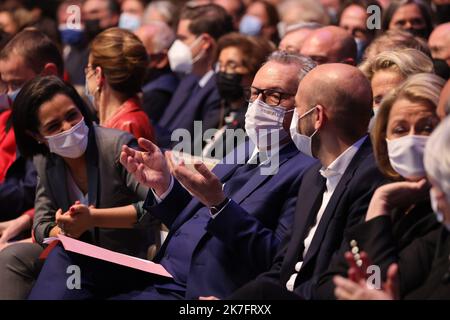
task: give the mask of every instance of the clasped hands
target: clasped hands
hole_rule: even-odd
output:
[[[217,176],[212,173],[203,163],[199,162],[194,163],[195,172],[188,169],[182,160],[175,162],[171,151],[167,151],[163,154],[157,146],[148,140],[140,137],[137,142],[143,151],[136,150],[124,145],[120,157],[120,161],[127,171],[134,175],[137,181],[146,186],[153,189],[157,196],[163,195],[169,188],[171,180],[171,176],[177,179],[185,189],[207,207],[211,207],[222,203],[226,198],[222,188],[222,184]]]
[[[82,204],[77,200],[69,209],[69,210],[63,213],[62,209],[58,209],[55,216],[57,224],[61,230],[61,233],[74,238],[78,238],[85,232],[95,226],[94,219],[92,213],[93,206],[87,206]]]

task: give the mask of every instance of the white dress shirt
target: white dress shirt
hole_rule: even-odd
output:
[[[214,70],[209,70],[199,81],[198,83],[199,87],[203,88],[207,84],[210,79],[214,74],[215,73]]]
[[[295,266],[295,273],[293,273],[286,284],[286,288],[290,291],[294,291],[295,280],[302,266],[305,257],[313,240],[314,236],[322,217],[331,198],[339,182],[351,161],[357,152],[367,136],[364,136],[338,156],[327,168],[321,168],[320,173],[326,180],[326,189],[323,196],[321,205],[316,217],[316,221],[309,231],[307,236],[304,240],[304,249],[302,253],[302,260],[297,262]]]

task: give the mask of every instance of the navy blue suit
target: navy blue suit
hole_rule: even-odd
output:
[[[366,139],[350,163],[338,184],[324,212],[313,238],[295,282],[294,291],[299,297],[306,299],[312,299],[320,275],[328,269],[332,257],[343,244],[343,238],[345,230],[363,221],[373,194],[378,187],[387,181],[378,169],[373,154],[370,139]],[[298,200],[292,232],[284,239],[276,256],[269,272],[262,274],[255,280],[245,286],[230,297],[234,299],[273,299],[278,298],[270,295],[260,296],[266,286],[270,286],[273,281],[284,289],[288,280],[295,271],[295,264],[302,259],[302,253],[304,249],[304,242],[318,209],[316,204],[323,194],[320,181],[324,179],[319,172],[322,164],[318,163],[305,172],[298,194]],[[285,289],[287,298],[292,297]]]
[[[150,81],[149,81],[142,87],[143,99],[142,107],[149,117],[152,123],[157,123],[160,119],[166,108],[169,104],[172,96],[176,90],[179,83],[179,78],[168,68],[160,70],[152,70],[152,74],[155,74]]]
[[[234,164],[218,164],[213,172],[225,183],[224,191],[232,200],[215,218],[211,218],[209,209],[193,198],[176,181],[171,192],[160,204],[156,204],[153,194],[150,191],[144,206],[152,215],[162,220],[170,230],[166,240],[154,260],[163,265],[174,277],[174,281],[149,281],[146,289],[129,293],[118,298],[155,299],[168,299],[179,298],[196,299],[201,295],[214,295],[220,297],[226,296],[242,285],[268,269],[282,239],[292,224],[298,189],[304,170],[313,164],[314,160],[298,152],[292,143],[279,150],[279,169],[276,175],[261,175],[258,168],[249,179],[227,194],[227,183],[232,183],[234,179],[239,179],[238,171],[245,166]],[[55,297],[55,293],[62,286],[67,275],[59,270],[65,270],[65,264],[74,262],[66,257],[72,254],[66,253],[65,263],[53,263],[53,270],[47,270],[46,275],[41,274],[37,283],[37,288],[41,285],[39,280],[52,282],[54,289],[44,285],[45,290],[33,289],[33,297],[60,298],[61,294]],[[73,290],[73,296],[68,296],[66,289],[62,296],[66,298],[92,298],[92,292],[81,292],[84,290]],[[52,259],[52,255],[61,261],[61,249],[50,254],[48,259]],[[248,147],[246,142],[237,149]],[[93,269],[95,260],[90,262]]]
[[[0,221],[4,221],[14,219],[27,210],[33,207],[36,187],[36,170],[31,160],[28,160],[22,157],[17,150],[16,155],[16,159],[7,171],[5,179],[0,185]]]
[[[194,137],[194,121],[202,121],[202,135],[198,135],[197,140],[191,142],[201,143],[203,132],[208,129],[213,128],[217,128],[220,120],[220,96],[217,89],[214,75],[211,77],[203,88],[198,85],[200,78],[193,74],[189,74],[182,79],[173,95],[171,100],[155,127],[158,141],[158,145],[164,148],[169,147],[173,147],[177,142],[171,142],[171,134],[175,129],[182,128],[189,130],[191,137]]]

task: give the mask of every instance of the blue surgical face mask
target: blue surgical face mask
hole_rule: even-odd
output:
[[[13,102],[14,102],[21,89],[22,88],[19,88],[15,90],[9,93],[8,92],[8,96],[12,103]]]
[[[95,99],[94,95],[89,92],[88,83],[88,79],[85,79],[85,94],[88,99],[93,107],[95,108]]]
[[[80,29],[69,28],[65,25],[61,25],[59,26],[59,30],[61,37],[61,39],[64,44],[71,45],[76,45],[81,43],[84,37],[84,31]]]
[[[119,28],[125,29],[130,31],[134,31],[138,29],[141,25],[141,19],[139,16],[125,12],[124,12],[120,15],[119,22]]]
[[[239,33],[251,36],[258,36],[260,33],[263,25],[260,19],[254,16],[248,15],[244,15],[240,22],[239,29]]]

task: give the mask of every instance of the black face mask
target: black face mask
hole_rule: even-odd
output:
[[[441,77],[445,80],[448,80],[450,76],[450,67],[446,62],[446,61],[439,59],[433,59],[434,69],[436,74]]]
[[[100,20],[98,19],[89,19],[91,20],[86,20],[84,21],[85,27],[85,33],[90,40],[92,39],[101,32],[104,30],[100,27]]]
[[[440,24],[445,23],[449,21],[450,13],[450,4],[445,4],[447,5],[436,5],[435,14],[437,24]]]
[[[410,33],[414,36],[417,36],[422,38],[426,40],[427,40],[429,36],[429,31],[425,28],[421,29],[406,29],[404,30]]]
[[[222,98],[227,101],[230,102],[236,101],[242,98],[244,94],[242,86],[240,84],[242,80],[243,74],[218,72],[216,75],[216,82],[219,93]]]

